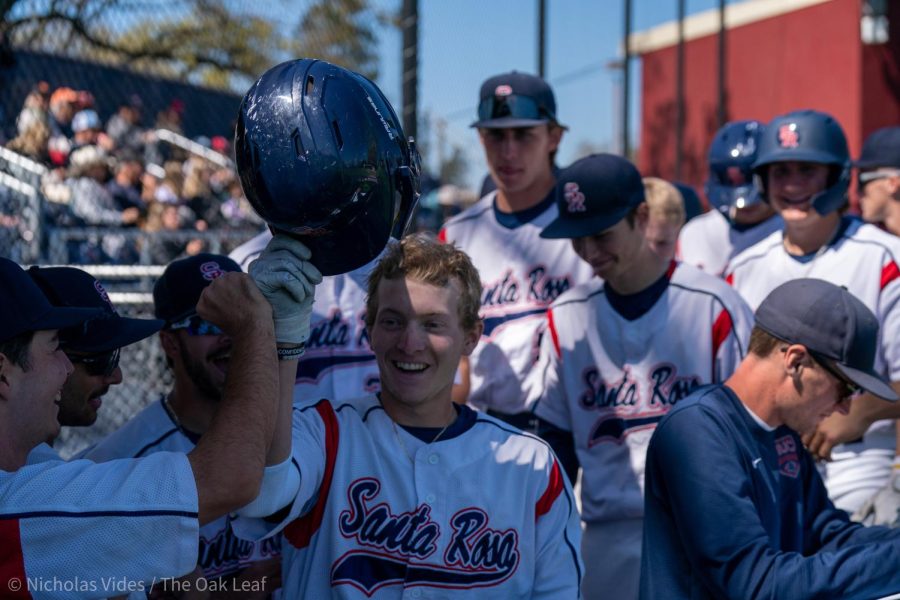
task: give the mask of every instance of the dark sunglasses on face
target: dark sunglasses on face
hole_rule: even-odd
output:
[[[482,100],[479,105],[478,112],[479,120],[486,120],[505,117],[511,117],[525,119],[541,120],[549,117],[546,110],[533,99],[529,97],[512,94],[505,96],[490,96]]]
[[[66,355],[72,363],[80,363],[84,365],[87,373],[93,376],[98,376],[109,377],[119,365],[120,349],[118,348],[107,352],[87,354],[79,354],[72,351],[65,351]]]
[[[188,335],[193,336],[216,335],[223,335],[224,332],[217,326],[203,319],[197,315],[193,315],[172,324],[167,328],[172,331],[183,329],[187,331]]]
[[[832,365],[829,360],[823,357],[810,354],[815,362],[826,371],[840,382],[843,388],[842,399],[851,397],[861,392],[862,390],[858,385],[849,380]]]

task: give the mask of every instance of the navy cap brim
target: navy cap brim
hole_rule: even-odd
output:
[[[96,308],[51,307],[29,322],[23,323],[11,337],[29,331],[54,330],[65,329],[80,326],[87,321],[101,316],[105,313],[102,309]]]
[[[513,117],[510,116],[478,121],[475,122],[470,125],[471,128],[488,129],[502,129],[515,128],[534,127],[544,124],[551,123],[551,119],[528,119]]]
[[[851,163],[854,168],[863,169],[894,168],[892,169],[900,168],[897,164],[889,164],[895,161],[886,160],[862,159],[855,161]]]
[[[111,351],[115,349],[124,347],[149,337],[160,330],[165,325],[165,321],[158,319],[141,319],[116,316],[107,316],[104,318],[96,319],[89,322],[83,335],[74,336],[67,341],[67,347],[73,350],[90,353]]]
[[[759,161],[755,162],[752,167],[754,170],[758,168],[779,162],[807,162],[823,164],[842,164],[835,162],[833,155],[826,152],[808,149],[784,148],[784,155],[780,152],[773,152],[765,162]]]
[[[834,366],[846,377],[853,382],[866,391],[884,400],[891,402],[895,402],[899,399],[897,394],[887,381],[873,371],[869,372],[853,368],[834,361]]]
[[[614,226],[624,218],[630,209],[626,208],[611,214],[605,214],[592,217],[584,217],[575,219],[559,216],[540,232],[540,237],[547,239],[572,239],[594,235]]]

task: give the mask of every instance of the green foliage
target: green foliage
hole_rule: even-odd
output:
[[[247,84],[272,65],[289,58],[301,56],[318,57],[359,71],[371,78],[377,76],[377,40],[374,29],[377,24],[387,24],[388,20],[371,9],[367,0],[312,0],[296,27],[292,36],[285,35],[282,23],[266,18],[258,6],[254,15],[236,10],[242,4],[218,0],[0,0],[0,40],[6,39],[14,46],[113,64],[128,65],[131,69],[218,88],[243,91]]]
[[[368,0],[318,0],[310,6],[295,31],[296,41],[292,44],[291,49],[297,57],[306,57],[319,58],[356,71],[373,80],[378,76],[377,41],[373,26],[379,18],[370,8]]]

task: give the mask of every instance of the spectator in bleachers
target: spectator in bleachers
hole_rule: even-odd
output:
[[[92,109],[84,109],[75,114],[72,120],[73,139],[72,141],[71,152],[88,145],[95,145],[108,152],[112,149],[114,145],[109,137],[102,131],[102,123],[98,114]]]
[[[140,126],[143,104],[139,96],[133,94],[129,97],[128,101],[120,105],[117,112],[107,121],[106,131],[118,151],[125,151],[142,154],[144,150],[144,129]]]
[[[17,133],[19,137],[27,132],[35,123],[41,123],[46,127],[48,123],[49,97],[49,85],[44,81],[40,81],[28,95],[23,103],[23,107],[16,120]]]
[[[139,156],[131,152],[122,151],[115,160],[114,177],[105,185],[121,211],[131,207],[138,208],[142,216],[146,216],[146,205],[142,198],[141,189],[141,181],[144,175],[144,165]]]
[[[94,227],[103,226],[112,227],[135,226],[140,216],[140,210],[136,207],[119,209],[112,195],[104,185],[109,173],[108,157],[103,150],[95,146],[85,146],[73,152],[70,158],[70,178],[66,182],[71,191],[69,207],[72,214],[85,225]],[[123,236],[106,233],[88,237],[79,247],[77,256],[74,260],[78,262],[110,262],[121,263],[133,261],[135,257],[134,249]]]
[[[50,165],[50,158],[48,152],[48,143],[50,136],[50,130],[46,121],[34,120],[20,134],[6,145],[7,148],[45,165]]]
[[[195,255],[205,250],[206,244],[201,240],[196,238],[186,241],[162,235],[154,235],[149,238],[148,242],[149,246],[144,250],[144,254],[149,257],[151,264],[164,265],[176,259]],[[193,228],[179,205],[155,202],[149,207],[148,216],[143,228],[145,232],[156,233],[168,233],[189,230]]]

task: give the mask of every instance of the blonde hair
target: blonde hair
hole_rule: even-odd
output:
[[[404,237],[400,242],[391,244],[369,277],[366,304],[366,324],[369,329],[373,327],[378,309],[378,291],[380,282],[384,279],[396,279],[406,277],[425,283],[440,287],[448,285],[452,279],[456,279],[460,286],[461,293],[458,307],[461,326],[467,332],[475,328],[479,320],[478,312],[480,308],[482,287],[479,274],[467,254],[452,245],[439,242],[433,235],[421,233]]]
[[[646,177],[642,179],[644,185],[645,197],[651,218],[661,218],[680,227],[685,224],[686,216],[683,198],[678,189],[670,183],[662,179],[654,177]]]

